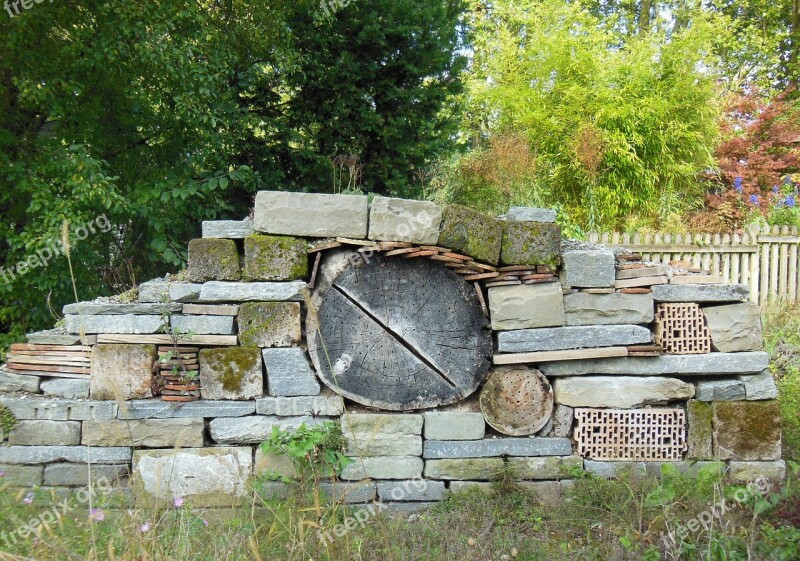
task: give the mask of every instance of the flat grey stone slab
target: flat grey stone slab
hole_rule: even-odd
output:
[[[63,307],[63,314],[68,315],[160,315],[166,313],[173,313],[181,311],[181,304],[175,303],[140,303],[112,304],[88,302],[68,304]]]
[[[398,414],[346,413],[341,420],[343,434],[372,434],[379,433],[392,435],[397,434],[418,435],[422,434],[423,422],[423,414]]]
[[[741,353],[713,353],[693,355],[664,355],[657,357],[627,357],[568,361],[545,363],[540,364],[540,369],[546,376],[569,376],[597,374],[643,375],[647,376],[662,375],[673,375],[696,376],[748,374],[759,373],[769,366],[769,355],[764,352],[743,352]]]
[[[40,487],[43,481],[43,475],[44,467],[40,465],[27,466],[23,465],[0,464],[0,472],[4,472],[3,481],[4,485],[10,486],[31,487],[35,486]]]
[[[701,381],[697,382],[695,398],[700,401],[735,401],[746,399],[745,384],[738,380],[733,380],[727,379],[725,380],[717,380]]]
[[[695,390],[693,385],[675,378],[631,376],[585,376],[572,378],[557,378],[554,383],[554,398],[556,403],[573,407],[625,408],[635,408],[647,405],[665,404],[671,401],[685,400],[694,396]]]
[[[65,333],[60,329],[54,329],[52,330],[43,331],[27,334],[26,337],[28,343],[37,344],[62,345],[75,345],[80,344],[81,339],[80,335]]]
[[[320,484],[320,490],[325,497],[340,503],[351,504],[366,503],[374,500],[376,496],[376,483],[367,481],[360,481],[356,482],[338,482],[336,483],[324,482]]]
[[[746,285],[702,285],[698,284],[692,285],[680,285],[665,284],[652,286],[654,301],[659,302],[697,302],[701,303],[714,302],[735,302],[748,300],[750,296],[750,288]]]
[[[259,191],[256,197],[253,227],[257,231],[273,234],[313,237],[339,237],[362,238],[367,237],[368,215],[368,200],[367,196],[300,193],[269,191]]]
[[[564,295],[564,308],[566,325],[576,326],[583,325],[651,324],[654,320],[654,302],[652,294],[627,294],[619,293],[603,294],[576,293]]]
[[[90,446],[131,446],[137,448],[202,448],[204,444],[204,436],[205,426],[203,418],[174,418],[172,419],[148,419],[85,421],[83,425],[81,443]]]
[[[645,327],[636,325],[608,325],[606,326],[576,326],[506,331],[497,333],[498,345],[498,351],[511,353],[574,349],[648,344],[652,342],[652,332]]]
[[[422,436],[417,435],[390,434],[378,433],[355,433],[357,434],[343,433],[347,442],[346,455],[353,458],[368,456],[372,457],[385,456],[422,456],[423,448]]]
[[[202,238],[242,239],[253,234],[254,230],[252,220],[243,220],[239,221],[227,220],[220,220],[216,221],[202,221]]]
[[[755,481],[759,479],[769,479],[782,481],[785,477],[786,473],[786,467],[784,459],[775,461],[731,461],[729,467],[728,475],[732,480],[743,482]]]
[[[746,397],[747,400],[769,400],[778,398],[778,389],[774,379],[770,371],[766,370],[760,374],[739,376],[738,380],[744,384]]]
[[[98,481],[104,480],[104,487],[125,480],[129,474],[129,468],[128,464],[112,465],[99,465],[88,468],[85,464],[58,463],[45,466],[44,481],[46,485],[75,487],[90,485],[89,473],[91,469],[91,482],[96,485]]]
[[[193,302],[198,301],[202,289],[204,285],[203,284],[189,283],[170,283],[169,288],[169,299],[176,302]]]
[[[118,419],[158,419],[181,418],[207,418],[238,417],[255,414],[256,404],[252,401],[220,401],[202,400],[184,403],[163,402],[159,400],[137,400],[126,402],[118,410]]]
[[[0,367],[0,392],[8,393],[13,392],[18,392],[39,393],[40,378],[36,376],[21,375],[9,373],[5,367]]]
[[[562,282],[567,287],[592,288],[614,287],[616,278],[615,257],[613,252],[609,250],[572,250],[562,252],[563,267]]]
[[[356,458],[355,462],[345,467],[340,476],[342,480],[362,480],[367,478],[380,479],[400,480],[417,478],[421,477],[424,465],[421,457],[372,457]]]
[[[170,323],[172,327],[183,332],[189,332],[199,335],[225,335],[234,334],[234,318],[230,316],[190,315],[173,315],[170,319]]]
[[[437,244],[442,216],[441,209],[433,202],[402,199],[377,196],[373,199],[370,209],[369,232],[369,239],[376,240],[399,241],[421,244],[433,245]]]
[[[138,301],[141,303],[163,303],[165,299],[169,297],[169,282],[162,279],[157,279],[141,283],[138,288],[139,292]]]
[[[62,421],[75,420],[80,421],[110,419],[115,418],[118,404],[114,401],[85,401],[71,400],[0,397],[0,404],[8,408],[17,419],[24,420],[49,420]]]
[[[281,430],[296,430],[302,424],[313,426],[332,419],[328,417],[314,417],[310,416],[292,417],[264,416],[249,416],[247,417],[215,418],[209,424],[210,437],[219,444],[259,444],[272,437],[273,427],[277,427]]]
[[[443,499],[446,490],[444,482],[421,479],[411,479],[413,480],[395,481],[388,482],[382,481],[377,482],[377,492],[380,499],[385,502],[426,501],[439,501]]]
[[[486,423],[482,413],[465,411],[434,411],[424,413],[424,433],[426,440],[443,440],[447,441],[478,440],[483,439],[485,435]]]
[[[233,282],[211,281],[202,285],[198,300],[204,302],[235,302],[258,301],[303,301],[305,296],[308,292],[308,285],[302,281],[278,282]]]
[[[45,396],[66,399],[88,399],[90,390],[90,379],[85,379],[49,378],[51,379],[43,379],[40,384],[40,389]]]
[[[9,446],[0,448],[0,463],[17,464],[39,464],[63,461],[77,463],[96,463],[100,464],[128,462],[132,459],[132,449],[128,447],[102,447],[74,446]]]
[[[293,347],[291,348],[268,348],[262,349],[262,356],[267,375],[267,381],[268,393],[272,396],[301,396],[318,395],[321,390],[320,384],[303,349]]]
[[[8,435],[9,445],[34,446],[78,446],[81,442],[81,422],[75,421],[22,420],[17,422]]]
[[[165,318],[157,315],[129,315],[65,315],[65,324],[68,331],[75,333],[98,334],[151,334],[159,332],[165,324]]]
[[[428,459],[455,458],[474,458],[512,456],[564,456],[572,454],[572,448],[570,440],[566,438],[499,438],[474,441],[426,441],[424,447],[423,458]]]
[[[761,315],[759,307],[755,303],[747,302],[743,303],[714,306],[707,306],[702,309],[711,337],[713,350],[723,352],[761,351],[763,347],[763,341]]]
[[[295,416],[313,415],[332,416],[341,416],[344,412],[344,401],[341,395],[330,393],[311,396],[279,397],[267,397],[256,400],[256,412],[260,415]]]
[[[553,209],[514,206],[510,208],[506,215],[506,219],[512,221],[535,222],[543,222],[552,223],[556,221],[557,215],[557,211]]]

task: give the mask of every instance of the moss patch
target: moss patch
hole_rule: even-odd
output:
[[[0,405],[0,435],[3,435],[1,439],[7,437],[10,432],[17,423],[17,419],[13,414],[6,406]]]
[[[307,243],[305,239],[288,236],[255,235],[245,238],[244,245],[244,280],[260,281],[305,279],[308,275],[308,264]]]
[[[503,264],[510,265],[548,265],[554,267],[560,266],[561,260],[561,230],[557,224],[532,222],[516,222],[510,221],[503,224],[503,230],[500,259]]]
[[[263,381],[260,348],[232,347],[221,349],[204,349],[200,351],[200,373],[203,396],[208,399],[248,399],[261,396],[263,392]]]
[[[775,400],[764,401],[714,402],[712,406],[713,412],[714,444],[714,456],[719,459],[750,460],[770,460],[779,458],[781,449],[781,419],[779,403]]]
[[[688,450],[688,458],[693,459],[709,459],[713,457],[712,448],[712,421],[713,417],[712,410],[710,403],[693,400],[689,400],[686,409],[687,414],[688,434],[687,438]]]
[[[187,279],[193,282],[204,282],[210,280],[218,280],[233,281],[241,279],[241,270],[240,259],[236,245],[233,240],[221,239],[196,239],[189,242],[189,265],[186,273]]]
[[[242,346],[257,347],[287,347],[300,342],[301,338],[300,309],[300,304],[296,302],[251,302],[240,305],[238,317],[239,335],[239,341]]]
[[[438,245],[450,248],[457,252],[464,253],[478,260],[495,265],[499,263],[503,230],[501,221],[494,218],[460,205],[450,205],[444,208],[442,229],[439,238]]]

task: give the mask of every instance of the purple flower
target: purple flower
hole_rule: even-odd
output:
[[[103,520],[104,520],[105,516],[104,512],[100,509],[91,509],[90,511],[89,520],[93,522],[99,522]]]
[[[749,199],[749,202],[754,205],[759,205],[759,198],[757,194],[752,194]]]
[[[788,176],[785,176],[783,181],[785,185],[790,185],[793,183],[791,177],[787,175]]]
[[[202,522],[205,527],[208,527],[209,524],[207,520],[206,519],[202,519]]]
[[[34,499],[33,493],[29,492],[23,499],[23,502],[28,505],[32,504]]]
[[[142,532],[142,533],[150,531],[151,527],[149,523],[150,522],[145,522],[140,528],[140,532]]]
[[[790,195],[787,195],[784,202],[785,206],[790,208],[794,208],[796,204],[795,197],[793,194],[788,194]]]
[[[743,181],[742,177],[736,177],[734,180],[734,189],[735,189],[737,193],[742,193],[743,187]]]
[[[772,192],[776,194],[779,192],[779,187],[778,185],[774,185],[772,189]]]
[[[182,497],[176,497],[174,500],[174,506],[177,508],[179,508],[183,506],[184,502],[184,498]]]
[[[0,471],[0,478],[4,478],[6,474],[4,471]]]

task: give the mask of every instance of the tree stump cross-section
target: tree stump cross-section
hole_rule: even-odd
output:
[[[491,333],[473,286],[450,269],[433,261],[336,250],[327,254],[320,269],[318,286],[313,295],[307,320],[309,354],[322,380],[335,391],[363,405],[395,411],[413,410],[454,403],[473,393],[483,381],[488,370],[492,347]]]

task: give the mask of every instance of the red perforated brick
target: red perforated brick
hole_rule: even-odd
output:
[[[711,337],[702,311],[697,303],[662,303],[657,306],[655,321],[655,341],[662,346],[664,352],[668,354],[701,354],[711,352]]]

